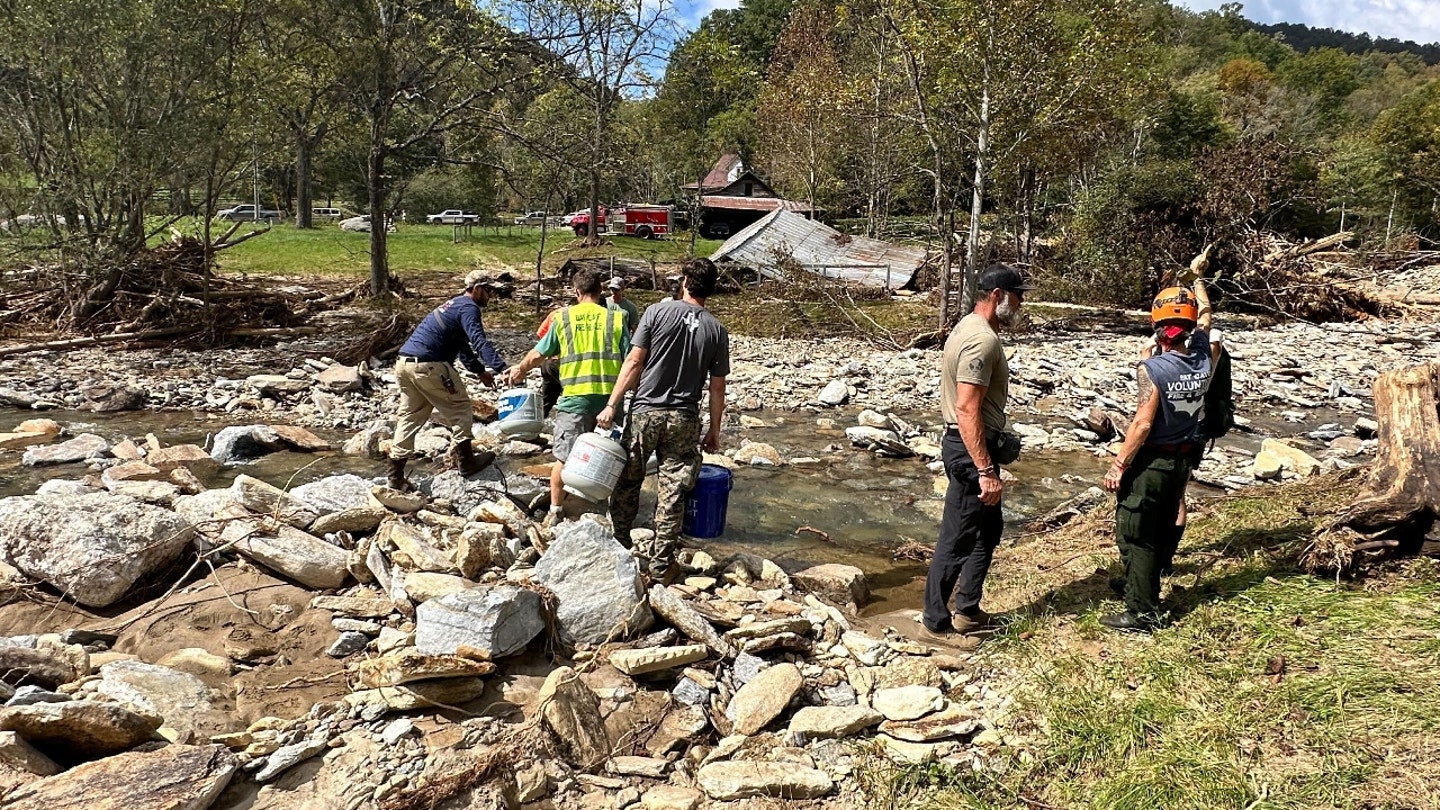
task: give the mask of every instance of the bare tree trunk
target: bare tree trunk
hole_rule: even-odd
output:
[[[295,225],[299,229],[309,229],[313,227],[313,218],[311,190],[311,172],[312,152],[308,138],[302,132],[296,140],[296,207]]]
[[[990,115],[989,104],[990,68],[987,54],[982,79],[980,117],[978,127],[970,223],[961,299],[962,311],[968,311],[974,307],[978,270],[980,230],[986,179],[986,160],[988,156]]]
[[[370,269],[371,293],[375,298],[384,295],[388,290],[387,216],[385,211],[386,185],[383,175],[385,160],[384,151],[377,139],[384,136],[377,130],[374,134],[367,164],[367,189],[370,220]]]

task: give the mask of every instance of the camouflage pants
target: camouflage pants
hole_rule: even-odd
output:
[[[656,454],[659,465],[657,506],[654,522],[655,539],[637,545],[635,549],[652,575],[662,574],[669,566],[680,537],[686,496],[696,483],[701,461],[699,446],[702,426],[699,414],[676,410],[660,410],[633,414],[628,421],[622,443],[627,449],[628,459],[611,497],[610,511],[616,537],[623,543],[627,542],[636,517],[647,461],[652,452]]]

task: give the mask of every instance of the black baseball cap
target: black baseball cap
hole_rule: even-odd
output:
[[[1033,285],[1026,283],[1021,273],[1016,269],[1010,266],[1002,264],[994,264],[981,271],[978,280],[979,291],[987,292],[999,289],[1017,293],[1021,293],[1034,289]]]

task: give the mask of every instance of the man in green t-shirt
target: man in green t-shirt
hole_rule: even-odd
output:
[[[550,479],[551,506],[544,525],[553,527],[562,517],[565,494],[561,476],[564,464],[577,437],[595,428],[595,417],[604,408],[617,380],[630,343],[627,319],[623,310],[611,309],[601,304],[601,285],[599,273],[583,268],[574,275],[574,287],[577,303],[555,312],[551,327],[521,362],[503,375],[501,380],[504,385],[516,385],[530,369],[537,367],[549,356],[559,360],[559,374],[563,389],[553,411],[552,449],[555,459]]]
[[[624,278],[618,276],[610,279],[606,286],[610,293],[608,305],[611,309],[618,308],[626,313],[628,320],[628,332],[633,334],[639,323],[640,313],[637,305],[626,296],[625,292],[627,284]]]

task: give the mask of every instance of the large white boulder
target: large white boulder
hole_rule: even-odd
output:
[[[98,492],[93,494],[14,497],[0,500],[0,559],[31,577],[46,582],[83,605],[103,608],[121,599],[142,578],[174,561],[193,537],[192,524],[177,513],[124,496]]]
[[[631,552],[620,544],[609,530],[592,520],[584,519],[564,525],[555,531],[555,538],[536,566],[535,580],[552,591],[557,596],[556,621],[559,637],[566,643],[602,643],[614,637],[648,627],[652,620],[637,562]]]

